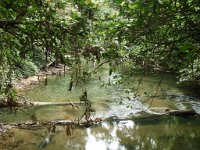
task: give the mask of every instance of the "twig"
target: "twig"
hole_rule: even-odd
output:
[[[73,101],[72,103],[70,99],[67,99],[73,108],[73,110],[77,112],[74,107],[78,108],[78,109],[80,108],[76,105],[74,105]]]
[[[164,74],[163,73],[162,77],[159,82],[155,93],[152,97],[151,102],[149,106],[145,111],[149,110],[153,103],[153,101],[157,94],[161,84],[164,78]]]
[[[142,82],[143,78],[143,74],[142,73],[140,80],[139,78],[139,82],[136,90],[137,90],[135,94],[137,97],[137,94],[139,90],[139,88]]]
[[[91,74],[92,73],[99,68],[106,63],[110,62],[112,60],[108,60],[106,61],[105,61],[100,64],[91,71],[88,73]]]
[[[24,96],[16,95],[16,97],[22,98],[26,101],[28,101]]]

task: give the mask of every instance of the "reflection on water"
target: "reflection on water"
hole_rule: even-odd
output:
[[[85,149],[88,150],[107,150],[107,149],[112,150],[125,150],[126,148],[120,144],[121,140],[118,136],[117,133],[117,131],[120,131],[128,129],[133,129],[134,123],[134,122],[129,120],[127,121],[121,121],[118,123],[114,123],[113,125],[115,126],[111,127],[108,123],[104,122],[102,124],[102,128],[105,128],[109,133],[107,136],[106,133],[91,133],[91,130],[93,129],[87,128],[87,133]],[[125,136],[129,136],[127,131],[127,135]]]
[[[200,120],[199,116],[189,118],[179,117],[164,116],[162,117],[152,118],[150,117],[142,119],[117,121],[103,122],[99,125],[88,128],[77,127],[73,132],[72,136],[67,136],[64,127],[58,126],[57,125],[55,133],[48,133],[46,128],[37,128],[33,130],[12,129],[13,135],[12,140],[9,141],[5,140],[4,145],[0,143],[0,150],[7,150],[8,146],[5,144],[14,145],[11,150],[25,150],[29,149],[34,150],[38,149],[53,150],[59,149],[66,150],[130,150],[139,150],[148,149],[156,150],[165,149],[174,150],[178,149],[185,150],[198,150],[200,145]]]
[[[87,135],[85,148],[89,150],[97,149],[98,150],[102,150],[100,149],[105,150],[107,146],[106,145],[105,140],[104,142],[101,138],[102,136],[103,135],[99,134],[99,138],[97,138],[93,135],[91,134],[91,130],[89,127],[87,130]]]
[[[163,81],[152,103],[151,99],[154,94],[158,84],[160,77],[156,75],[144,76],[144,77],[136,96],[132,90],[138,87],[138,79],[141,77],[134,77],[134,81],[117,86],[110,85],[112,86],[101,87],[102,83],[97,78],[93,78],[88,84],[84,83],[84,88],[87,88],[88,96],[92,103],[92,107],[96,109],[96,112],[91,116],[94,117],[112,118],[117,116],[121,118],[131,118],[140,116],[149,116],[142,119],[138,119],[118,121],[112,119],[97,126],[89,128],[85,128],[77,127],[71,136],[67,136],[65,127],[60,126],[56,127],[56,132],[53,134],[47,134],[47,129],[44,127],[31,130],[12,129],[13,135],[12,140],[6,140],[0,139],[0,149],[5,150],[9,149],[24,150],[30,149],[33,150],[43,149],[52,150],[58,149],[75,150],[83,149],[90,150],[94,149],[109,150],[118,150],[163,149],[182,149],[180,150],[189,149],[197,150],[200,146],[200,120],[198,116],[190,118],[163,116],[149,117],[153,114],[162,114],[165,109],[193,109],[200,114],[200,105],[199,98],[191,94],[191,91],[182,89],[175,84],[176,81],[173,76],[169,75]],[[71,106],[57,105],[53,105],[49,106],[39,106],[28,109],[24,111],[19,111],[15,114],[10,113],[7,111],[0,111],[0,122],[22,122],[30,120],[30,114],[35,113],[38,120],[45,121],[61,119],[75,120],[82,115],[84,106],[79,106],[78,111],[74,111]],[[29,91],[26,91],[21,94],[34,101],[62,102],[67,101],[68,97],[72,102],[78,101],[82,91],[81,87],[74,88],[71,93],[67,91],[70,79],[70,76],[64,77],[54,77],[49,80],[49,84],[46,88],[43,84],[38,86]],[[108,77],[104,73],[101,79],[105,82],[108,82]],[[147,108],[151,105],[150,109]]]

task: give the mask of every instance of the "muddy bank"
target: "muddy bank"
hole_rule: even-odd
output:
[[[41,69],[35,76],[33,76],[26,78],[21,79],[15,83],[14,84],[13,86],[15,90],[19,91],[23,90],[27,90],[31,88],[31,85],[35,85],[45,82],[45,80],[48,76],[57,75],[62,75],[66,72],[69,71],[69,67],[64,66],[63,64],[60,64],[55,67],[54,66],[50,66],[45,69]]]

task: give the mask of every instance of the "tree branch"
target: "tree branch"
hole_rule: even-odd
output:
[[[110,62],[112,60],[108,60],[106,61],[105,61],[100,64],[91,71],[88,73],[91,74],[92,73],[99,68],[106,63]]]

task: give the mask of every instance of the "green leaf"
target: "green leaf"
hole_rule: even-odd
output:
[[[85,2],[87,5],[92,3],[92,0],[85,0]]]
[[[127,6],[131,9],[137,9],[138,8],[138,4],[130,4]]]

